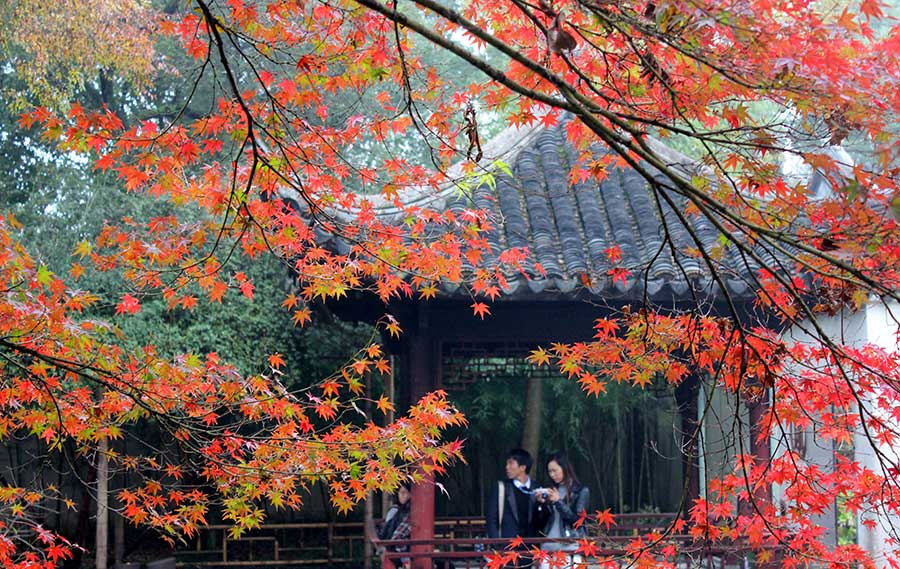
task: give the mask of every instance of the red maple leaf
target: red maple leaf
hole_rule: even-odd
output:
[[[140,311],[141,307],[139,300],[130,294],[126,294],[121,297],[120,303],[116,307],[116,315],[131,314],[136,314]]]
[[[616,264],[621,260],[622,256],[622,251],[618,245],[615,245],[604,250],[604,252],[611,263]]]
[[[613,283],[620,282],[624,284],[626,283],[628,277],[632,274],[630,270],[620,267],[614,267],[607,272],[612,278]]]
[[[474,314],[478,316],[483,320],[485,315],[490,315],[491,313],[487,304],[479,302],[474,302],[471,306],[473,309]]]
[[[577,552],[582,554],[587,557],[596,557],[599,550],[595,542],[589,539],[583,539],[578,541],[578,547]]]
[[[604,525],[607,529],[615,524],[616,526],[615,517],[611,512],[609,508],[605,510],[595,512],[595,518],[598,524]]]

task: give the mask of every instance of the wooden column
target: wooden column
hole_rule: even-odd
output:
[[[748,399],[749,431],[749,443],[750,453],[754,458],[756,467],[764,466],[771,460],[771,451],[770,436],[765,436],[760,441],[760,434],[764,431],[763,426],[770,411],[769,389],[759,386],[757,395]],[[757,507],[761,509],[772,503],[772,491],[770,485],[766,484],[755,487],[753,497]]]
[[[699,460],[701,443],[699,433],[700,425],[698,416],[699,378],[694,375],[690,375],[675,389],[675,397],[680,417],[682,436],[682,464],[683,478],[685,485],[685,498],[684,513],[686,514],[700,495],[700,477]]]
[[[770,389],[758,384],[750,388],[751,393],[746,399],[748,407],[749,433],[749,450],[754,459],[754,469],[763,468],[771,459],[771,449],[770,436],[763,436],[760,441],[760,435],[766,430],[762,427],[770,411]],[[741,504],[743,509],[742,514],[753,517],[758,509],[765,515],[772,503],[772,489],[770,484],[760,484],[752,488],[752,503],[748,502]],[[772,558],[767,561],[757,561],[751,566],[757,569],[774,569],[781,566],[779,552],[775,551]]]
[[[520,446],[530,453],[537,462],[539,455],[543,397],[542,393],[543,381],[539,374],[532,374],[527,381],[527,387],[524,422],[522,433],[522,438]]]
[[[420,316],[419,329],[409,342],[408,363],[411,403],[415,404],[422,396],[434,388],[433,378],[436,374],[433,342],[427,333],[427,322]],[[435,504],[435,489],[433,476],[425,473],[423,481],[411,487],[411,505],[410,509],[411,529],[411,540],[431,540],[434,536]],[[429,569],[433,566],[430,558],[413,561],[412,569]],[[426,552],[430,550],[430,546],[412,546],[411,552]]]

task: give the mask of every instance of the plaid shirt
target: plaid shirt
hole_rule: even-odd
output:
[[[398,524],[394,531],[390,537],[391,540],[402,540],[409,539],[411,532],[411,527],[410,523],[406,519]]]

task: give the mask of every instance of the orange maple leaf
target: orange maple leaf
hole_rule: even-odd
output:
[[[72,263],[69,273],[73,280],[78,280],[82,276],[83,276],[85,272],[84,268],[81,264],[77,263]]]
[[[276,352],[269,356],[268,357],[268,363],[272,368],[279,369],[285,365],[284,359],[280,354]]]
[[[372,362],[366,359],[355,360],[351,366],[354,372],[361,375],[368,371],[370,367]]]
[[[878,0],[862,0],[860,7],[860,12],[865,15],[867,19],[884,17],[881,8],[886,5]]]
[[[220,280],[216,280],[212,285],[209,292],[209,297],[211,301],[217,302],[221,302],[221,301],[228,289],[226,283]]]
[[[181,298],[181,303],[182,307],[187,310],[192,311],[196,306],[198,301],[196,297],[192,295],[187,295]]]
[[[545,350],[541,347],[537,349],[532,351],[527,358],[528,362],[538,366],[545,365],[549,364],[550,360],[550,354]]]
[[[333,395],[338,395],[340,386],[338,382],[331,380],[323,382],[322,387],[324,396]]]
[[[305,323],[311,320],[311,311],[305,307],[301,309],[294,312],[293,319],[295,325],[300,325],[301,327],[305,325]]]
[[[250,300],[252,300],[254,291],[254,285],[248,281],[242,281],[239,286],[241,291],[244,296]]]
[[[376,406],[380,412],[385,413],[385,414],[389,412],[394,410],[394,406],[388,399],[385,395],[382,395],[376,403]]]
[[[425,300],[430,299],[435,297],[438,291],[436,287],[432,284],[419,288],[419,294],[421,299]]]

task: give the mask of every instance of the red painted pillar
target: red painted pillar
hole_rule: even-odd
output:
[[[435,488],[433,476],[427,475],[423,481],[412,488],[410,517],[412,518],[411,539],[416,540],[432,540],[434,536],[434,526],[435,510],[434,506]],[[413,565],[413,569],[431,569],[432,565],[431,559],[426,558],[416,561]],[[412,552],[429,552],[433,546],[412,546]]]
[[[433,382],[436,372],[433,354],[433,344],[423,329],[420,317],[420,329],[416,335],[411,338],[408,355],[411,401],[414,405],[422,396],[434,387]],[[411,488],[411,505],[410,510],[411,526],[411,540],[432,540],[434,536],[435,506],[434,502],[435,494],[434,477],[426,474],[424,480]],[[432,561],[428,558],[414,560],[411,569],[431,569]],[[430,551],[432,546],[414,546],[410,549],[413,553]]]

